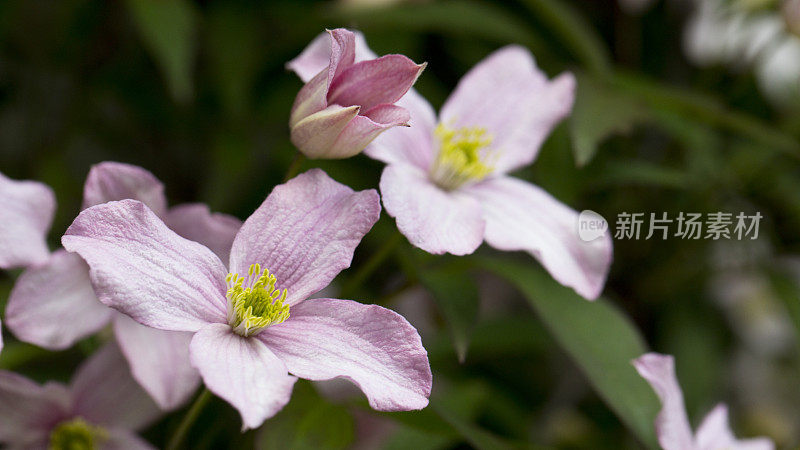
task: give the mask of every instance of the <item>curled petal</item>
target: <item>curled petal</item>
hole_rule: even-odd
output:
[[[224,262],[228,261],[233,240],[241,227],[242,222],[235,217],[219,213],[211,213],[207,205],[198,203],[196,204],[183,204],[171,208],[164,218],[166,225],[182,237],[202,244],[211,250]]]
[[[357,384],[366,395],[373,409],[388,411],[421,409],[427,406],[432,384],[432,377],[427,355],[418,333],[403,317],[392,311],[376,305],[365,305],[349,300],[327,299],[311,299],[291,308],[291,317],[285,322],[267,329],[258,336],[285,364],[293,375],[312,380],[326,380],[337,377],[343,377]]]
[[[150,395],[163,411],[173,410],[183,405],[196,390],[200,383],[199,373],[191,364],[189,356],[189,347],[192,337],[192,333],[159,330],[142,325],[122,313],[116,313],[114,320],[114,329],[118,344],[128,362],[134,378]]]
[[[633,364],[640,375],[648,381],[662,402],[662,408],[657,417],[655,423],[657,436],[660,444],[664,450],[685,450],[694,448],[692,433],[685,410],[682,392],[675,374],[674,361],[672,356],[653,353],[648,353],[634,360]]]
[[[287,69],[294,71],[303,82],[307,82],[330,64],[331,56],[331,31],[319,34],[302,52],[302,53],[292,60],[286,65]],[[355,62],[378,58],[376,54],[370,50],[362,33],[358,31],[352,31],[355,37]]]
[[[304,154],[310,158],[333,158],[331,150],[334,144],[351,121],[359,115],[360,107],[356,106],[344,107],[332,105],[303,119],[291,128],[291,142]]]
[[[233,333],[230,326],[221,324],[210,324],[194,335],[191,344],[191,361],[200,372],[204,382],[210,391],[227,401],[240,412],[243,422],[243,430],[256,428],[283,408],[289,400],[296,378],[288,375],[285,365],[258,339],[242,337]]]
[[[46,234],[50,227],[54,215],[56,203],[55,196],[52,190],[44,184],[32,181],[18,181],[10,179],[0,173],[0,248],[0,267],[5,269],[33,265],[46,261],[49,251],[46,240]]]
[[[359,105],[366,110],[378,105],[386,103],[391,104],[399,100],[411,88],[427,64],[418,65],[404,55],[387,55],[377,59],[360,62],[349,67],[334,79],[329,89],[327,98],[329,104],[338,104],[344,106]]]
[[[167,202],[164,192],[164,186],[152,173],[138,166],[115,162],[104,162],[92,166],[84,185],[83,209],[111,201],[130,199],[138,200],[146,205],[161,218],[167,211]]]
[[[325,158],[347,158],[355,155],[360,152],[381,133],[398,126],[407,126],[409,119],[408,111],[395,105],[383,104],[374,107],[365,113],[354,117],[331,145],[325,154]]]
[[[45,264],[27,269],[18,279],[10,295],[6,311],[7,325],[20,340],[53,350],[60,350],[70,347],[77,341],[98,331],[108,323],[113,311],[98,300],[94,293],[89,275],[89,267],[79,255],[61,250],[54,252]]]
[[[412,244],[430,253],[437,254],[449,253],[457,255],[471,254],[479,247],[483,239],[485,225],[481,215],[481,208],[477,201],[457,191],[448,192],[441,189],[430,181],[425,173],[411,165],[388,165],[382,174],[380,185],[384,206],[389,214],[397,219],[398,228]]]
[[[212,251],[200,244],[181,237],[171,230],[142,203],[134,200],[124,200],[95,206],[80,213],[61,240],[67,251],[76,252],[88,263],[93,286],[100,301],[130,316],[142,324],[161,329],[176,331],[196,331],[209,322],[226,322],[227,317],[225,296],[227,289],[225,282],[227,271],[224,265]]]
[[[314,169],[298,176],[283,185],[278,185],[262,204],[245,222],[235,239],[231,253],[230,271],[245,275],[251,265],[258,263],[276,276],[278,288],[288,289],[287,303],[295,304],[327,286],[339,272],[350,265],[355,248],[377,220],[380,213],[378,194],[373,190],[356,192],[332,179],[320,169]]]
[[[612,242],[608,233],[592,241],[583,241],[578,234],[578,213],[560,202],[543,190],[529,183],[513,178],[504,176],[495,178],[464,188],[465,192],[477,199],[481,205],[486,223],[486,241],[493,247],[507,251],[523,250],[535,257],[553,277],[562,284],[573,288],[577,293],[590,300],[597,298],[602,290],[612,259]]]

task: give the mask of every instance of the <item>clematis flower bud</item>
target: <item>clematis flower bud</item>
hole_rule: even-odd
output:
[[[396,126],[408,126],[410,116],[407,110],[394,104],[410,89],[426,65],[418,65],[405,56],[394,54],[376,58],[356,49],[356,34],[345,29],[329,30],[330,44],[328,49],[323,39],[317,39],[297,58],[288,64],[307,82],[297,95],[290,115],[291,142],[309,158],[337,159],[350,157],[359,153],[382,132]]]

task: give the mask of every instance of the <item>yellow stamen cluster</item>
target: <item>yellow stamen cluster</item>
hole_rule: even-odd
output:
[[[108,436],[106,431],[102,428],[90,424],[81,418],[75,418],[75,419],[61,423],[54,428],[50,436],[49,450],[92,450],[100,447],[101,442],[106,440]]]
[[[485,128],[477,127],[466,127],[453,129],[440,122],[434,132],[440,143],[439,155],[432,165],[430,175],[436,184],[446,190],[453,190],[468,182],[472,182],[481,180],[491,173],[493,168],[485,162],[485,151],[492,142],[492,137],[487,132]]]
[[[240,276],[236,273],[229,273],[226,279],[228,288],[226,297],[228,301],[228,322],[236,333],[243,336],[253,336],[268,326],[281,323],[289,317],[289,305],[284,304],[287,296],[287,289],[280,290],[275,287],[277,281],[276,277],[265,268],[262,270],[259,264],[252,264],[249,269],[247,278]]]

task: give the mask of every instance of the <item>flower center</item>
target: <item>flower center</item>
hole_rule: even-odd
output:
[[[440,150],[437,158],[432,165],[430,173],[432,179],[437,185],[446,190],[453,190],[468,182],[480,181],[493,171],[493,167],[485,163],[485,151],[492,142],[492,137],[488,134],[486,129],[481,127],[465,127],[454,129],[440,123],[433,132],[440,142]]]
[[[226,279],[228,288],[226,297],[228,301],[228,323],[238,335],[247,337],[257,334],[265,328],[272,325],[281,323],[289,317],[289,305],[284,305],[287,295],[287,289],[279,290],[275,286],[278,279],[266,269],[261,270],[260,264],[252,264],[249,269],[247,278],[240,276],[236,273],[229,273]]]
[[[75,419],[58,424],[53,430],[50,436],[49,450],[92,450],[98,447],[101,441],[107,440],[107,433],[103,428],[92,425],[81,418],[75,418]]]

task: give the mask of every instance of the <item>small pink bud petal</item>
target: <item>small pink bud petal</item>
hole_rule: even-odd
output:
[[[291,142],[304,154],[310,158],[336,158],[330,155],[331,148],[342,132],[352,120],[358,116],[360,110],[360,106],[351,106],[346,108],[334,105],[309,116],[296,123],[291,129]]]
[[[330,87],[328,95],[328,103],[346,106],[353,105],[361,105],[365,110],[384,103],[392,104],[399,100],[413,85],[426,66],[424,63],[419,65],[403,55],[387,55],[377,59],[359,62],[350,67],[334,80]]]

